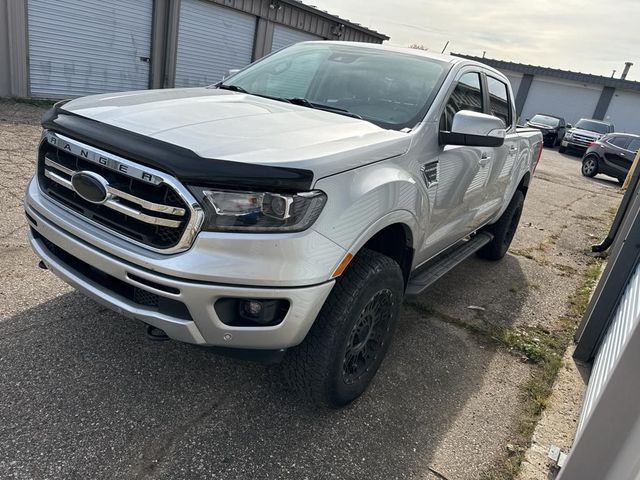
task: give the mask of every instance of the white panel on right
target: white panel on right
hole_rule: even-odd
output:
[[[616,131],[636,134],[640,134],[640,91],[636,91],[616,90],[605,116],[606,120],[612,122],[615,126]]]
[[[569,123],[574,124],[581,118],[592,118],[602,91],[602,86],[587,86],[580,84],[547,77],[535,76],[532,83],[524,106],[520,116],[523,120],[531,117],[538,113],[544,113],[562,117]]]
[[[595,358],[586,393],[576,438],[585,425],[607,382],[630,336],[640,320],[640,263],[636,268],[626,287],[609,328]]]

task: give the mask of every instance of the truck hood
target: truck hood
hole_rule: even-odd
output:
[[[411,136],[402,132],[384,129],[364,120],[251,95],[210,88],[188,88],[129,92],[82,97],[64,104],[62,110],[84,117],[191,150],[205,161],[210,159],[311,170],[316,179],[405,153],[410,146]]]
[[[578,128],[574,128],[570,130],[571,134],[577,134],[586,137],[596,139],[598,139],[605,135],[603,134],[592,131]]]

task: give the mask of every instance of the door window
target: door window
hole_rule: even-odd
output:
[[[622,149],[626,149],[629,144],[630,140],[628,137],[618,136],[614,136],[609,139],[608,142],[609,143],[617,147]]]
[[[511,126],[511,111],[508,94],[508,89],[506,84],[492,77],[487,76],[487,84],[489,95],[489,106],[490,114],[499,118],[504,121],[506,127]]]
[[[636,138],[634,138],[630,143],[627,149],[635,153],[640,149],[640,139]]]
[[[448,101],[441,118],[440,129],[444,131],[451,131],[453,117],[458,111],[465,110],[469,110],[477,112],[483,112],[483,97],[480,77],[480,73],[473,73],[469,72],[462,75]]]

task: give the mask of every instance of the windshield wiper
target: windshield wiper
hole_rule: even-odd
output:
[[[362,119],[363,118],[359,115],[351,112],[343,108],[312,102],[304,98],[293,97],[295,98],[287,98],[282,100],[288,101],[290,103],[314,109],[324,110],[354,118]]]
[[[216,88],[221,89],[233,91],[241,93],[249,94],[249,92],[243,88],[235,85],[218,84]]]
[[[345,109],[339,107],[312,102],[304,98],[295,97],[291,98],[272,96],[250,92],[242,87],[235,85],[229,85],[220,83],[217,87],[218,88],[237,92],[261,97],[302,106],[309,108],[327,111],[359,119],[363,118],[359,115],[351,112]]]

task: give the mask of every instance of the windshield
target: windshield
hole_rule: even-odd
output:
[[[609,133],[609,125],[604,123],[599,122],[590,120],[580,119],[575,126],[575,128],[582,129],[595,132],[602,134]]]
[[[420,56],[358,46],[315,43],[302,43],[283,49],[250,66],[219,85],[253,94],[281,99],[308,100],[305,106],[356,115],[382,127],[399,130],[414,127],[425,115],[446,74],[448,63]]]
[[[557,127],[561,121],[557,118],[538,114],[532,117],[529,123],[534,123],[544,125],[551,127]]]

